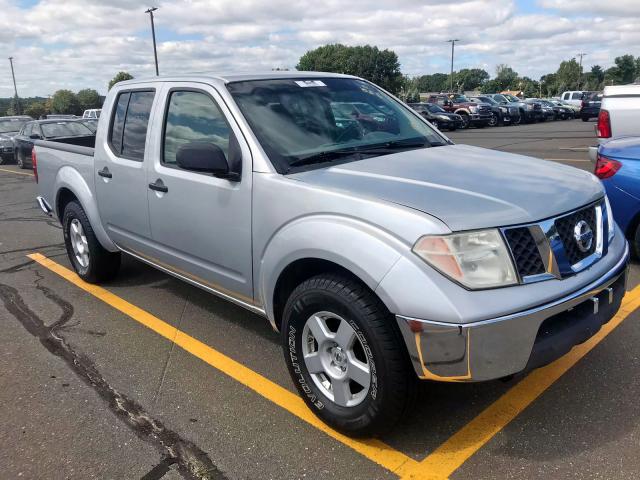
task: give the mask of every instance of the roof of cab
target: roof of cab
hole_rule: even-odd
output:
[[[137,84],[137,83],[190,81],[197,82],[209,82],[213,80],[225,83],[244,81],[280,79],[326,78],[358,78],[350,75],[326,72],[294,71],[272,71],[268,72],[246,73],[240,73],[220,74],[207,72],[181,75],[171,76],[148,77],[118,82],[117,86]]]

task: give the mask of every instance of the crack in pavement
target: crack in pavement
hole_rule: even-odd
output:
[[[50,326],[46,326],[43,320],[29,308],[16,288],[0,282],[0,297],[6,310],[21,323],[25,330],[40,341],[47,351],[64,361],[80,380],[93,389],[108,406],[111,412],[122,421],[141,439],[153,445],[161,452],[162,461],[142,478],[149,480],[158,479],[167,472],[169,465],[176,464],[178,472],[186,479],[201,480],[220,480],[228,478],[213,463],[207,454],[192,442],[183,438],[177,433],[169,429],[160,421],[151,417],[140,404],[113,388],[102,375],[90,358],[74,349],[60,334],[74,314],[73,305],[62,298],[48,287],[40,284],[43,277],[39,272],[35,271],[38,277],[35,283],[36,288],[45,296],[61,308],[63,314]]]

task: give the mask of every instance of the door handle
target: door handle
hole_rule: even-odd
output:
[[[100,170],[97,172],[99,176],[107,178],[112,178],[113,175],[110,173],[107,167],[105,167],[101,170]]]
[[[148,185],[150,189],[156,191],[165,193],[168,192],[168,187],[164,185],[161,179],[157,179],[155,183],[151,183]]]

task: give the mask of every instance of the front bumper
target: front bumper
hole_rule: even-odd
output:
[[[14,150],[13,146],[0,146],[0,153],[5,154],[12,154]]]
[[[489,380],[505,377],[529,369],[540,367],[567,353],[572,347],[587,340],[616,314],[625,291],[629,259],[629,249],[625,242],[624,253],[614,267],[595,281],[568,295],[531,309],[492,319],[463,324],[458,324],[424,320],[397,315],[397,321],[408,348],[413,365],[419,378],[442,381],[467,382]]]

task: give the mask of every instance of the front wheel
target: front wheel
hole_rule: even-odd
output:
[[[20,154],[20,152],[19,150],[15,152],[16,161],[17,165],[20,169],[26,169],[27,167],[25,164],[24,160],[24,156]]]
[[[467,129],[471,126],[470,125],[471,122],[468,114],[460,114],[462,118],[462,124],[461,129]]]
[[[65,244],[69,259],[78,275],[84,280],[90,283],[97,283],[112,279],[118,272],[120,264],[120,252],[108,252],[99,242],[95,235],[85,211],[77,201],[71,201],[65,206],[62,224]]]
[[[410,365],[402,338],[393,318],[378,298],[362,284],[346,276],[334,274],[322,274],[305,281],[293,291],[284,309],[282,334],[284,354],[293,381],[309,408],[328,425],[346,434],[361,436],[371,436],[390,430],[404,414],[413,398],[417,381]]]
[[[590,117],[586,116],[582,116],[581,118],[583,122],[588,122],[590,119]]]
[[[498,125],[499,121],[499,120],[498,116],[494,113],[492,113],[489,122],[489,126],[490,126],[494,127]]]

